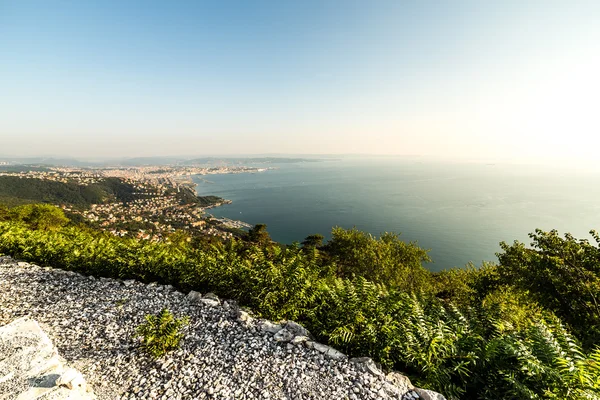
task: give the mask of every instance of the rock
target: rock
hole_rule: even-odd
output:
[[[405,393],[410,391],[414,389],[414,387],[410,381],[408,377],[397,372],[391,372],[386,375],[386,380],[392,384],[402,392],[400,393]]]
[[[217,300],[210,298],[201,298],[197,300],[199,301],[197,302],[202,303],[212,307],[216,307],[220,305],[220,302]]]
[[[194,292],[184,295],[160,284],[149,286],[138,281],[129,287],[115,279],[92,280],[51,268],[17,268],[17,261],[4,259],[0,264],[0,324],[21,316],[26,311],[43,326],[67,360],[77,360],[76,368],[84,373],[88,388],[93,386],[97,397],[103,399],[236,399],[289,399],[414,400],[416,392],[403,393],[382,375],[376,363],[369,358],[353,359],[349,362],[344,354],[328,346],[315,342],[310,336],[295,334],[307,330],[293,321],[278,323],[263,320],[253,321],[249,310],[240,310],[234,302]],[[63,361],[56,355],[57,364],[34,380],[18,379],[22,373],[6,367],[6,362],[13,366],[12,355],[4,349],[6,342],[0,339],[0,399],[15,400],[18,394],[25,392],[25,397],[18,400],[52,400],[47,396],[39,398],[29,390],[31,386],[43,390],[54,388],[52,393],[69,393],[71,399],[80,399],[79,374],[68,371]],[[139,346],[139,338],[133,336],[135,326],[143,322],[148,313],[153,315],[166,306],[176,317],[189,316],[189,324],[182,330],[185,336],[180,347],[153,363]],[[293,335],[289,342],[276,342],[274,336],[287,339]]]
[[[312,336],[308,330],[301,325],[293,321],[287,321],[284,325],[286,329],[294,334],[294,336],[303,336],[307,337],[312,338]]]
[[[308,341],[310,339],[306,336],[295,336],[291,341],[291,343],[295,345],[299,345],[303,343]]]
[[[291,341],[294,337],[294,334],[285,328],[284,328],[275,333],[274,338],[276,341],[281,342],[287,342]]]
[[[0,361],[0,398],[6,398],[7,393],[9,398],[14,398],[18,400],[25,400],[42,398],[56,400],[68,399],[73,400],[86,400],[97,399],[92,391],[87,391],[87,386],[83,377],[80,373],[73,369],[66,367],[48,336],[44,333],[36,321],[28,317],[22,317],[0,328],[0,353],[2,357]]]
[[[29,263],[25,262],[23,262],[19,261],[18,263],[17,261],[17,266],[20,267],[28,267],[29,265]]]
[[[251,316],[245,311],[241,310],[238,310],[237,316],[238,320],[249,323],[250,322],[253,320]]]
[[[124,282],[123,280],[123,285],[127,287],[130,287],[134,285],[135,284],[135,280],[125,280]]]
[[[204,298],[209,299],[216,300],[214,301],[220,302],[220,300],[218,296],[213,293],[209,292],[203,296]]]
[[[353,358],[349,360],[358,366],[364,371],[376,376],[380,376],[384,373],[378,368],[376,364],[371,358],[367,357],[361,357],[357,358]]]
[[[337,360],[339,360],[347,358],[344,354],[336,350],[329,346],[319,343],[315,342],[311,342],[313,343],[313,348],[318,351],[324,354],[330,358]]]
[[[58,378],[56,381],[56,386],[62,386],[72,390],[79,390],[86,391],[86,383],[81,373],[72,368],[67,368]]]
[[[260,325],[260,330],[263,332],[267,332],[275,334],[275,333],[279,332],[283,328],[281,324],[276,324],[272,322],[268,321],[262,321]]]
[[[426,400],[446,400],[446,399],[442,394],[429,390],[417,388],[413,389],[418,395],[421,399]]]
[[[192,302],[198,303],[201,298],[202,300],[202,296],[201,293],[191,290],[188,294],[186,298]]]
[[[347,359],[347,356],[341,352],[337,350],[330,347],[330,349],[324,354],[327,356],[332,359],[337,360],[342,360]]]
[[[330,347],[326,345],[316,342],[311,342],[313,343],[312,348],[322,353],[326,353],[329,349]]]

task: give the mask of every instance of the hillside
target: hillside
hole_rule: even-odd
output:
[[[74,182],[64,182],[33,178],[24,178],[16,176],[0,176],[0,203],[12,206],[21,204],[36,203],[64,204],[82,208],[88,208],[93,204],[100,204],[110,202],[128,202],[140,198],[134,186],[119,178],[113,177],[104,178],[98,182],[85,185]],[[194,204],[203,207],[211,206],[218,203],[222,203],[225,199],[215,196],[197,196],[192,188],[182,187],[179,191],[171,190],[181,205]]]
[[[81,371],[99,399],[191,399],[206,398],[229,399],[421,399],[442,400],[443,396],[432,392],[413,388],[408,379],[398,374],[385,375],[368,360],[349,360],[344,355],[309,339],[301,326],[290,323],[282,326],[262,320],[255,320],[231,302],[193,292],[186,296],[169,286],[100,278],[23,263],[5,257],[0,259],[0,326],[22,315],[25,309],[44,328],[68,363]],[[165,306],[176,314],[191,316],[182,348],[155,363],[139,347],[134,328],[150,313],[154,314]]]
[[[390,233],[377,238],[356,229],[333,228],[332,239],[323,244],[318,234],[308,238],[301,245],[281,246],[271,241],[264,225],[257,225],[242,239],[232,238],[226,241],[188,241],[181,233],[161,243],[116,236],[70,224],[57,208],[32,206],[32,213],[24,219],[7,212],[0,223],[0,253],[47,266],[99,277],[163,283],[185,293],[191,290],[233,299],[262,317],[272,320],[295,320],[309,329],[316,339],[352,357],[370,356],[387,370],[403,371],[416,385],[443,393],[449,399],[495,400],[499,398],[548,399],[600,399],[599,298],[600,236],[592,232],[595,243],[566,234],[562,238],[556,231],[532,233],[529,248],[520,242],[502,243],[498,263],[434,273],[427,271],[422,264],[428,261],[427,251]],[[32,284],[17,285],[10,282],[9,287],[33,287],[41,301],[49,296]],[[76,307],[80,302],[66,286],[61,294]],[[205,298],[202,303],[214,303],[214,298]],[[101,297],[88,293],[94,300]]]
[[[93,204],[98,204],[110,201],[117,201],[126,202],[134,199],[135,187],[117,178],[106,178],[99,182],[87,185],[83,185],[72,182],[53,181],[33,178],[23,178],[15,176],[0,176],[0,200],[11,205],[38,202],[56,204],[65,204],[77,207],[86,208]]]

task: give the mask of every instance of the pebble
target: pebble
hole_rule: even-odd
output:
[[[80,371],[99,399],[383,399],[399,399],[403,397],[389,395],[371,373],[333,349],[309,340],[310,333],[295,323],[284,325],[251,319],[246,313],[231,312],[235,307],[212,294],[202,295],[196,292],[184,297],[172,287],[103,278],[94,278],[50,268],[42,268],[6,257],[0,257],[0,326],[26,314],[37,320],[50,337],[67,363]],[[189,325],[185,328],[181,348],[156,361],[151,358],[139,347],[140,341],[136,334],[136,327],[142,323],[146,315],[158,313],[165,306],[177,317],[189,316]]]

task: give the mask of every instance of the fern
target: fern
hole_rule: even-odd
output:
[[[181,329],[188,324],[190,318],[186,317],[176,319],[169,310],[165,308],[160,311],[157,315],[149,315],[145,316],[146,322],[137,327],[136,331],[142,338],[142,346],[153,358],[159,358],[163,356],[168,352],[178,347],[181,340],[184,336]]]

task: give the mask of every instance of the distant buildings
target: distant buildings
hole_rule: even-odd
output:
[[[80,215],[93,226],[117,236],[125,236],[154,241],[161,241],[177,230],[184,230],[192,234],[217,236],[230,239],[233,235],[224,228],[242,229],[248,225],[239,221],[210,219],[210,224],[203,210],[223,204],[217,203],[204,208],[195,203],[181,204],[184,186],[187,191],[195,186],[190,177],[194,175],[229,173],[258,172],[258,168],[244,167],[221,167],[217,168],[156,166],[142,167],[114,168],[82,168],[50,167],[43,171],[9,172],[0,172],[0,176],[5,175],[62,182],[71,182],[85,186],[110,178],[118,178],[134,187],[134,199],[126,202],[108,202],[100,204],[92,204],[89,209],[83,210],[77,209],[64,204],[59,204],[65,211]]]

